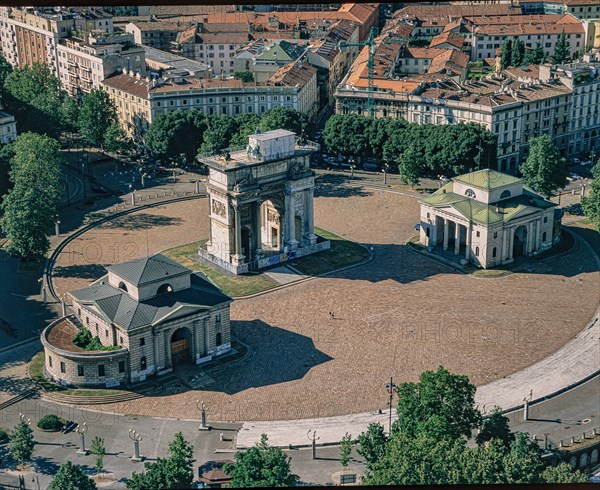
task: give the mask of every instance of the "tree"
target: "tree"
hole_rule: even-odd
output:
[[[350,459],[350,456],[354,446],[351,435],[347,432],[343,437],[340,442],[340,462],[343,467],[347,467]]]
[[[67,463],[62,464],[49,485],[49,490],[96,490],[97,488],[96,483],[86,475],[80,465],[74,464],[70,461],[65,462]]]
[[[169,446],[169,455],[167,467],[168,471],[167,480],[172,488],[186,488],[190,486],[194,478],[193,463],[193,448],[191,444],[185,440],[182,433],[177,432],[174,439]]]
[[[104,468],[103,462],[106,451],[104,443],[104,439],[97,436],[92,440],[91,447],[91,452],[95,457],[95,467],[98,473],[102,472]]]
[[[49,245],[48,235],[53,228],[61,193],[60,181],[61,177],[59,146],[58,142],[46,136],[33,133],[26,133],[19,136],[14,144],[14,154],[10,176],[13,187],[4,198],[2,208],[5,212],[0,224],[10,241],[8,249],[9,253],[25,258],[41,257],[48,251]]]
[[[28,422],[22,419],[15,427],[9,436],[9,445],[8,452],[10,456],[19,461],[22,467],[25,462],[30,460],[32,456],[35,443],[33,435],[33,431]]]
[[[6,76],[4,87],[7,109],[16,117],[19,133],[24,133],[30,131],[47,135],[55,138],[59,137],[63,127],[62,115],[59,109],[66,95],[60,88],[60,81],[51,73],[47,64],[34,63],[32,67],[27,66],[15,69]]]
[[[512,65],[512,42],[510,39],[506,39],[502,44],[501,65],[501,69],[505,69]]]
[[[12,66],[0,52],[0,98],[4,93],[4,89],[5,81],[8,76],[13,70]]]
[[[523,41],[517,38],[514,41],[512,45],[511,58],[511,62],[512,66],[518,67],[522,64],[524,60],[525,46]]]
[[[422,434],[430,436],[438,440],[445,439],[453,440],[462,437],[470,437],[473,429],[479,426],[480,414],[474,407],[475,386],[470,384],[467,376],[452,374],[441,366],[435,371],[425,371],[421,375],[418,383],[401,383],[397,389],[398,395],[398,420],[394,421],[393,432],[398,431],[412,437]]]
[[[152,151],[163,156],[174,157],[178,157],[181,153],[185,154],[188,161],[194,161],[199,148],[203,141],[205,132],[208,124],[207,119],[203,112],[196,110],[189,111],[176,111],[166,114],[160,114],[151,124],[146,134],[146,144]]]
[[[401,177],[404,182],[413,186],[418,184],[420,180],[419,176],[423,174],[424,162],[423,155],[417,144],[412,144],[402,153],[398,163],[398,170]]]
[[[278,129],[284,129],[296,133],[296,135],[300,135],[303,131],[305,132],[308,126],[308,117],[305,113],[292,109],[281,107],[277,107],[268,111],[261,117],[260,128],[263,131],[268,131]]]
[[[63,128],[68,131],[73,132],[78,131],[79,127],[79,113],[80,109],[75,98],[71,97],[65,97],[60,107],[61,118],[63,123]]]
[[[578,470],[574,470],[568,463],[561,463],[555,467],[548,467],[541,473],[541,478],[544,483],[562,484],[567,483],[588,483],[589,481],[588,476],[584,473]]]
[[[193,480],[194,475],[193,470],[193,447],[184,438],[182,433],[178,432],[169,446],[169,457],[165,459],[159,458],[153,463],[145,463],[146,472],[138,473],[134,472],[131,479],[127,483],[127,488],[134,490],[166,490],[174,488],[189,488]]]
[[[478,445],[482,445],[488,441],[495,438],[501,440],[507,448],[514,441],[515,437],[511,432],[508,424],[510,419],[502,415],[500,408],[496,407],[492,412],[489,418],[488,418],[483,421],[480,433],[476,437],[476,442]]]
[[[0,199],[12,186],[9,176],[10,172],[11,165],[11,161],[14,156],[14,143],[11,144],[0,145]]]
[[[290,466],[291,458],[285,456],[282,449],[268,446],[268,440],[266,434],[261,434],[261,441],[254,446],[245,451],[240,451],[235,454],[235,465],[233,468],[229,465],[224,465],[224,472],[232,477],[231,487],[276,487],[293,486],[299,480],[298,476],[291,473]]]
[[[141,473],[133,472],[132,477],[126,482],[126,487],[131,490],[168,490],[173,487],[169,486],[168,475],[168,459],[157,458],[157,462],[148,462],[144,465],[146,471]]]
[[[366,462],[368,472],[372,469],[373,465],[385,454],[385,449],[388,438],[385,433],[383,425],[379,423],[372,423],[367,426],[367,431],[360,434],[358,437],[359,448],[357,450],[358,454],[364,458]]]
[[[203,141],[199,149],[199,153],[212,153],[226,148],[231,145],[229,143],[237,131],[237,126],[234,117],[226,115],[217,116],[213,115],[208,118],[207,123],[207,127],[203,135]]]
[[[244,83],[254,82],[254,76],[253,72],[247,71],[239,71],[233,73],[234,78],[241,79]]]
[[[530,50],[526,55],[525,60],[527,64],[542,64],[545,59],[545,53],[542,44],[538,41],[534,49]]]
[[[567,40],[565,33],[563,29],[555,45],[554,53],[552,57],[554,64],[560,64],[564,63],[567,59],[569,55],[569,44]]]
[[[84,96],[79,116],[78,122],[80,133],[86,142],[91,145],[103,149],[106,131],[113,125],[117,123],[117,116],[116,109],[107,92],[100,90],[93,89],[90,93]]]
[[[132,148],[132,142],[123,129],[118,124],[114,123],[109,126],[104,134],[104,141],[103,146],[105,151],[111,153],[126,152]]]
[[[581,202],[582,208],[585,215],[591,221],[598,231],[600,231],[600,160],[594,166],[592,171],[593,179],[590,185],[589,195],[582,197]]]
[[[541,193],[545,198],[550,198],[555,191],[563,187],[567,184],[568,166],[566,161],[562,156],[549,135],[542,136],[533,138],[531,141],[529,154],[525,162],[521,164],[520,169],[525,183],[535,191]]]

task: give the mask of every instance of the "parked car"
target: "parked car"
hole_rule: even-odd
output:
[[[366,170],[373,171],[377,171],[378,169],[378,165],[375,163],[366,162],[364,163],[363,164],[363,168]]]
[[[583,166],[587,166],[592,164],[592,160],[585,160],[587,161],[582,161],[581,164]]]
[[[580,164],[581,162],[582,161],[578,158],[575,157],[571,158],[571,162],[574,164]]]

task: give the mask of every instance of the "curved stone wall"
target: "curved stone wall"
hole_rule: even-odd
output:
[[[86,387],[111,387],[126,383],[130,381],[129,364],[129,352],[126,348],[110,351],[86,351],[66,342],[56,340],[67,335],[71,339],[78,330],[68,317],[60,318],[45,328],[41,335],[41,341],[44,347],[45,363],[45,375],[52,380],[65,386]]]

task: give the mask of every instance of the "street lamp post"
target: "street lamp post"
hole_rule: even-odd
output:
[[[88,453],[87,449],[85,447],[85,433],[88,429],[86,421],[85,423],[84,421],[83,426],[79,425],[76,430],[76,433],[78,433],[80,437],[80,446],[77,452],[77,454],[82,454],[87,455]]]
[[[387,173],[389,170],[389,165],[386,163],[382,169],[383,174],[384,178],[384,184],[387,184]]]
[[[83,184],[84,198],[87,198],[86,187],[86,183],[85,166],[85,162],[82,162],[82,180]],[[85,153],[84,154],[85,156]]]
[[[307,433],[307,437],[312,443],[312,458],[313,460],[317,459],[316,456],[316,441],[320,439],[320,437],[316,437],[316,430],[312,430],[312,438],[310,434],[311,432],[310,428]]]
[[[145,177],[147,177],[147,174],[146,173],[142,173],[141,178],[141,184],[143,189],[145,186]]]
[[[67,316],[67,311],[66,306],[67,308],[66,300],[67,302],[67,296],[65,292],[62,297],[62,315],[63,317]]]
[[[354,164],[350,166],[351,170],[351,177],[355,177],[354,176],[355,165]]]
[[[57,237],[60,236],[59,230],[60,220],[57,219],[55,222],[55,234]]]
[[[199,430],[210,430],[210,426],[207,426],[206,421],[206,409],[205,405],[203,401],[197,400],[196,404],[201,413],[201,424],[199,428]]]
[[[142,460],[144,458],[140,455],[139,448],[139,443],[142,439],[141,435],[138,433],[133,429],[129,429],[129,437],[134,443],[134,454],[131,459],[132,462],[138,462]]]
[[[394,378],[390,377],[390,383],[387,383],[384,385],[389,395],[389,433],[391,436],[392,418],[392,408],[393,394],[396,387],[397,386],[393,383],[393,379]]]
[[[47,303],[46,284],[44,276],[41,277],[43,278],[38,279],[38,283],[42,284],[42,288],[43,304],[46,305]]]
[[[131,194],[131,203],[133,207],[135,204],[135,190],[131,184],[129,186],[129,190]]]

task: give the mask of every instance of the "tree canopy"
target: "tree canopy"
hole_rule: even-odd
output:
[[[84,96],[79,116],[78,123],[80,133],[87,143],[100,148],[104,148],[105,136],[110,127],[117,123],[117,115],[115,106],[106,91],[93,89],[90,93]]]
[[[567,40],[564,29],[559,36],[558,40],[556,42],[553,55],[552,56],[553,62],[556,64],[560,64],[564,63],[567,59],[569,55],[569,43]]]
[[[542,44],[538,41],[536,44],[535,48],[531,49],[525,56],[525,60],[527,64],[542,64],[545,60],[546,56]]]
[[[563,188],[567,184],[568,166],[566,160],[562,156],[549,135],[532,138],[531,142],[529,154],[525,162],[521,164],[520,169],[525,183],[535,191],[541,193],[545,198],[550,198],[556,190]]]
[[[497,406],[492,412],[488,418],[483,420],[479,434],[476,437],[476,441],[479,446],[493,439],[498,439],[504,443],[508,448],[515,438],[510,430],[507,417],[503,416],[501,411]]]
[[[8,453],[22,465],[31,459],[35,445],[35,441],[33,435],[33,430],[26,420],[21,420],[14,428],[9,437]]]
[[[245,451],[238,451],[235,456],[235,467],[225,465],[224,471],[232,477],[231,487],[277,487],[294,486],[298,480],[298,476],[291,473],[290,464],[291,458],[287,457],[280,448],[270,447],[268,441],[266,434],[262,434],[261,441],[254,446]]]
[[[16,117],[18,134],[30,131],[58,138],[64,126],[63,115],[60,109],[66,97],[65,93],[61,90],[58,78],[53,75],[46,64],[34,63],[32,67],[27,66],[15,69],[7,75],[4,83],[6,104],[9,112]]]
[[[371,157],[388,162],[392,168],[397,168],[402,178],[409,184],[416,184],[421,177],[442,174],[452,176],[470,171],[480,167],[494,167],[496,159],[496,137],[480,125],[474,124],[430,125],[422,125],[389,118],[371,118],[354,114],[332,116],[326,124],[323,136],[325,146],[330,153],[343,155],[347,158],[352,155],[366,157]],[[479,147],[481,145],[481,163],[476,162],[480,154]]]
[[[96,490],[97,486],[95,482],[84,473],[82,467],[69,461],[65,462],[67,463],[62,464],[49,485],[49,490]]]
[[[518,38],[513,41],[511,53],[511,65],[517,67],[521,66],[524,60],[525,46],[524,42]]]
[[[48,235],[53,227],[61,194],[61,177],[59,145],[57,141],[43,135],[32,133],[24,133],[19,136],[13,145],[14,155],[11,162],[10,178],[13,186],[5,196],[2,203],[4,214],[0,224],[9,239],[9,253],[25,258],[42,257],[48,251],[49,245]]]
[[[131,479],[126,484],[127,488],[133,490],[168,490],[174,488],[189,488],[194,478],[193,465],[193,448],[191,444],[185,440],[182,433],[178,431],[169,446],[169,455],[167,459],[158,458],[156,462],[151,462],[145,463],[146,472],[138,473],[134,472]]]
[[[509,67],[509,66],[513,66],[512,57],[513,52],[512,41],[509,39],[505,39],[502,45],[501,64],[501,69],[505,69]]]
[[[581,203],[584,214],[588,217],[598,231],[600,231],[600,159],[594,166],[592,171],[593,179],[590,185],[589,192],[587,196],[582,197]]]
[[[470,437],[472,430],[479,426],[480,420],[480,414],[474,407],[475,387],[469,383],[468,377],[450,373],[441,366],[435,371],[426,371],[422,373],[418,383],[402,383],[397,387],[398,399],[398,420],[394,423],[393,430],[414,437],[423,434],[439,439],[456,439],[460,437]]]

